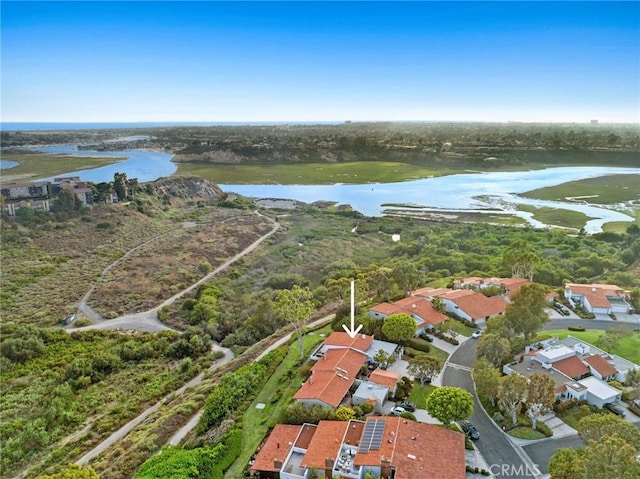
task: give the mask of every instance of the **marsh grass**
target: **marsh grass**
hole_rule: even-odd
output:
[[[95,157],[67,155],[59,155],[43,153],[19,152],[7,152],[2,155],[3,160],[19,162],[18,166],[3,171],[3,182],[20,179],[30,181],[40,178],[50,177],[67,173],[67,172],[95,168],[115,163],[126,160],[126,157]]]

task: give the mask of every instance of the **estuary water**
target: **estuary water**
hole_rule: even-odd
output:
[[[587,222],[584,230],[588,233],[600,232],[604,223],[612,221],[631,222],[632,218],[618,210],[624,210],[625,205],[598,206],[587,203],[588,197],[580,201],[548,201],[523,198],[518,194],[540,188],[554,186],[571,181],[617,174],[638,175],[638,193],[640,193],[640,168],[598,167],[559,167],[527,171],[474,173],[460,174],[393,183],[314,185],[246,185],[218,184],[224,191],[237,193],[247,197],[262,198],[286,198],[308,203],[319,201],[328,201],[350,205],[354,209],[368,216],[381,216],[388,205],[408,205],[428,209],[439,209],[443,212],[461,210],[482,212],[491,209],[514,214],[523,218],[532,226],[541,227],[547,226],[533,219],[531,213],[515,211],[517,203],[541,207],[561,208],[581,212],[594,219]],[[78,150],[76,145],[58,145],[37,149],[45,152],[97,156],[127,157],[127,159],[111,165],[88,170],[69,172],[61,176],[79,176],[81,180],[95,182],[112,181],[115,172],[125,172],[129,178],[137,178],[141,183],[172,175],[177,169],[169,153],[142,150],[102,151]]]
[[[532,171],[476,173],[460,174],[395,183],[317,185],[218,185],[225,191],[232,191],[245,196],[254,197],[289,198],[308,203],[322,200],[351,205],[356,210],[368,216],[381,216],[384,209],[393,209],[382,205],[398,204],[411,205],[418,208],[441,209],[443,213],[458,210],[477,211],[481,212],[490,208],[512,213],[524,219],[534,227],[543,227],[547,225],[533,219],[531,213],[516,211],[515,205],[524,204],[540,207],[561,208],[581,212],[593,218],[584,226],[587,233],[600,232],[604,223],[612,221],[634,221],[630,216],[602,206],[589,205],[585,202],[563,201],[548,201],[524,198],[517,194],[540,188],[559,185],[566,182],[589,178],[619,174],[638,175],[638,192],[640,192],[640,168],[594,167],[558,167]],[[617,209],[623,209],[626,205],[615,205]]]
[[[128,178],[137,178],[140,183],[154,181],[159,178],[170,176],[177,170],[176,164],[171,161],[173,155],[166,153],[147,150],[128,150],[108,151],[78,150],[77,145],[54,145],[56,146],[39,147],[33,149],[49,153],[88,156],[111,157],[120,157],[127,158],[116,163],[98,168],[68,172],[55,177],[70,176],[77,176],[83,181],[89,181],[97,183],[113,181],[115,172],[126,173]],[[53,177],[39,179],[46,181],[52,181]]]

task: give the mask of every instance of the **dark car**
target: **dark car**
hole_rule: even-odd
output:
[[[415,404],[414,404],[410,402],[398,402],[396,405],[403,408],[407,411],[411,412],[415,412],[416,409]]]
[[[475,440],[476,440],[480,438],[480,434],[479,433],[473,424],[467,421],[461,423],[461,428],[464,433],[468,435],[470,439]]]
[[[605,406],[608,410],[621,417],[625,417],[625,412],[623,408],[618,405],[614,403],[607,403]]]
[[[428,342],[433,342],[433,337],[425,333],[423,333],[419,335],[419,339],[420,338]]]

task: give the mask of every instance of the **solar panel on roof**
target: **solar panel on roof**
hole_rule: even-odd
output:
[[[385,419],[380,419],[378,420],[373,420],[367,421],[363,434],[360,441],[359,450],[360,453],[366,453],[372,450],[379,450],[381,445],[386,423]]]

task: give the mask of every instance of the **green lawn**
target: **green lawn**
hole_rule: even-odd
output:
[[[616,354],[637,364],[640,364],[640,333],[629,333],[621,339],[619,347],[610,352]],[[597,340],[605,331],[588,330],[584,332],[579,332],[564,330],[549,330],[542,333],[561,338],[562,339],[570,335],[591,344],[596,345]],[[615,327],[615,322],[611,324]]]
[[[583,406],[572,409],[559,414],[558,417],[564,422],[571,427],[575,429],[579,420],[587,416],[594,414],[602,414],[602,412],[595,412],[587,405],[583,405]]]
[[[517,427],[508,431],[509,436],[510,435],[517,438],[524,439],[532,440],[544,438],[544,434],[540,433],[539,431],[535,430],[530,427]]]
[[[299,373],[299,350],[297,341],[289,346],[288,354],[279,366],[243,416],[242,452],[224,476],[233,479],[241,476],[252,455],[260,444],[267,432],[277,421],[282,410],[291,403],[291,399],[300,386],[302,379]],[[305,354],[309,354],[317,344],[324,340],[325,336],[332,332],[329,325],[304,336]],[[257,409],[256,405],[260,403],[266,404],[264,409]]]
[[[420,387],[420,381],[413,381],[413,387],[412,392],[408,400],[416,405],[417,408],[421,409],[425,409],[426,399],[437,387],[433,385],[429,384],[425,384],[424,388]]]
[[[433,345],[433,343],[426,343],[429,345],[430,349],[429,353],[426,353],[426,355],[433,358],[438,360],[442,364],[444,364],[448,357],[449,356],[447,352],[440,349]]]
[[[476,331],[476,328],[472,328],[465,325],[461,322],[457,320],[453,319],[448,319],[444,324],[452,329],[457,333],[465,336],[470,337],[473,332]]]

